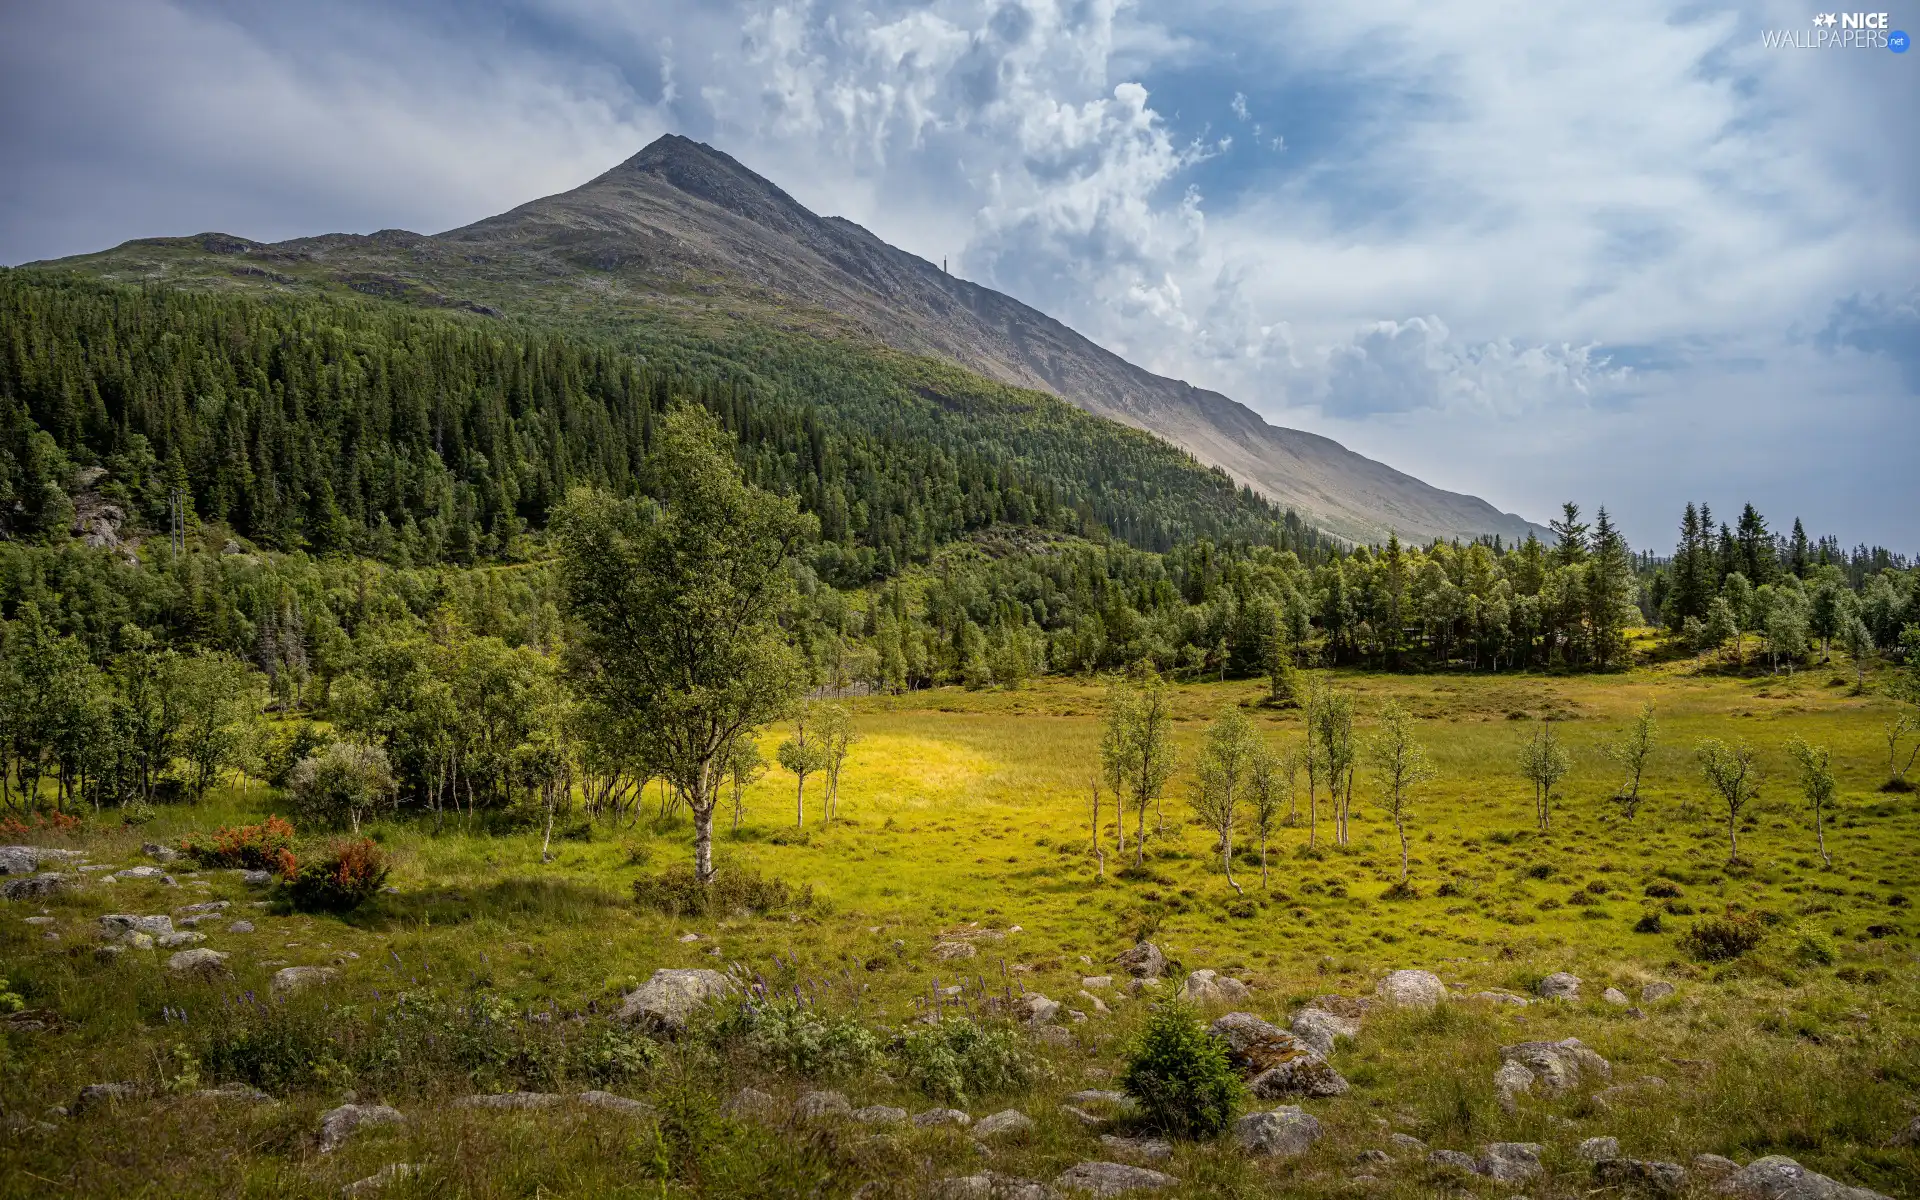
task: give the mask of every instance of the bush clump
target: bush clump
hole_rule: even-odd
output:
[[[290,892],[294,907],[304,911],[346,912],[355,909],[378,892],[388,877],[390,865],[387,855],[369,838],[335,844],[324,856],[297,869],[291,880]]]
[[[1765,937],[1764,925],[1757,915],[1737,913],[1730,910],[1721,916],[1708,918],[1692,926],[1678,938],[1681,949],[1696,959],[1708,962],[1728,961],[1740,957],[1757,947]]]
[[[1836,958],[1836,949],[1832,938],[1823,930],[1809,923],[1802,923],[1794,929],[1794,941],[1792,952],[1794,959],[1804,965],[1831,966]]]
[[[291,876],[296,865],[292,850],[295,832],[291,823],[275,814],[258,824],[223,827],[210,836],[190,834],[179,842],[179,850],[199,866],[210,868],[235,868],[273,871],[283,876]]]
[[[738,909],[760,914],[785,909],[805,910],[814,903],[810,884],[796,892],[782,881],[765,877],[750,869],[731,869],[719,871],[712,883],[701,885],[691,867],[677,867],[660,874],[634,880],[633,893],[636,905],[672,916],[702,916],[715,913],[726,914]]]
[[[966,1018],[949,1018],[931,1026],[914,1029],[897,1036],[889,1046],[890,1053],[902,1065],[907,1078],[927,1096],[961,1106],[984,1096],[1015,1091],[1029,1086],[1040,1074],[1040,1065],[1016,1031],[1005,1025],[984,1025]]]
[[[1130,1049],[1120,1082],[1124,1091],[1138,1103],[1146,1121],[1173,1136],[1210,1137],[1225,1130],[1245,1090],[1229,1062],[1225,1046],[1206,1031],[1191,1007],[1174,1002],[1155,1011]]]
[[[730,1010],[709,1029],[709,1037],[716,1042],[738,1044],[763,1063],[810,1077],[847,1077],[877,1064],[882,1049],[880,1038],[854,1018],[824,1013],[797,999],[751,999]]]
[[[1663,931],[1663,920],[1661,914],[1657,912],[1648,912],[1641,916],[1633,927],[1634,932],[1639,933],[1657,934]]]

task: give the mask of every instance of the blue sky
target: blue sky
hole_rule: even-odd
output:
[[[1920,136],[1920,52],[1763,49],[1763,30],[1811,31],[1813,10],[1786,3],[1376,1],[1363,7],[1282,1],[1132,5],[1110,0],[936,0],[932,3],[771,0],[265,4],[178,0],[16,0],[0,9],[1,262],[94,250],[136,236],[217,229],[261,239],[396,226],[434,233],[583,182],[669,130],[718,144],[808,203],[1034,304],[1147,367],[1225,391],[1281,423],[1311,429],[1440,484],[1542,519],[1565,497],[1610,506],[1636,544],[1665,548],[1687,498],[1730,512],[1751,499],[1777,523],[1920,551]],[[1920,29],[1919,8],[1890,13],[1894,28]]]

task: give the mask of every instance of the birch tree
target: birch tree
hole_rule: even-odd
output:
[[[1643,704],[1633,723],[1615,740],[1603,747],[1603,753],[1622,768],[1625,774],[1613,796],[1629,821],[1633,820],[1640,803],[1640,787],[1644,772],[1653,755],[1657,733],[1654,705],[1648,702]]]
[[[827,752],[820,729],[814,719],[813,705],[803,704],[795,718],[795,733],[780,743],[776,755],[779,764],[796,776],[796,828],[804,828],[804,790],[808,776],[824,769],[827,761]]]
[[[1522,746],[1519,757],[1521,772],[1534,786],[1537,828],[1542,833],[1550,832],[1551,806],[1554,790],[1571,769],[1571,757],[1555,736],[1550,719],[1539,723],[1533,736]]]
[[[1412,718],[1400,704],[1391,701],[1381,713],[1378,729],[1368,743],[1369,761],[1383,788],[1382,802],[1394,824],[1399,838],[1402,869],[1399,883],[1403,886],[1408,882],[1409,852],[1406,828],[1413,789],[1435,778],[1436,774],[1425,749],[1415,738]]]
[[[1281,812],[1283,797],[1290,810],[1292,803],[1292,781],[1295,769],[1295,756],[1291,750],[1276,751],[1263,741],[1256,740],[1249,763],[1246,793],[1248,800],[1251,831],[1258,840],[1261,868],[1261,885],[1264,890],[1268,884],[1268,842],[1274,827],[1282,821]]]
[[[1730,850],[1729,865],[1738,864],[1737,827],[1741,811],[1758,793],[1760,775],[1751,746],[1743,742],[1730,746],[1722,740],[1709,738],[1699,742],[1696,749],[1702,773],[1726,810]]]
[[[1228,708],[1210,725],[1196,768],[1196,783],[1192,803],[1197,815],[1217,835],[1226,880],[1238,895],[1244,893],[1232,874],[1232,848],[1239,807],[1245,798],[1257,744],[1250,722],[1237,708]]]
[[[1143,866],[1147,810],[1161,795],[1176,766],[1178,757],[1172,739],[1171,695],[1163,680],[1149,667],[1142,667],[1133,678],[1117,682],[1109,689],[1102,743],[1102,761],[1109,787],[1116,793],[1118,848],[1124,854],[1125,799],[1133,800],[1137,824],[1135,850],[1137,866]]]
[[[1787,749],[1797,768],[1801,790],[1813,814],[1818,848],[1824,863],[1831,868],[1833,860],[1824,843],[1824,813],[1837,792],[1837,784],[1831,770],[1831,752],[1827,746],[1813,746],[1797,737],[1789,741]]]

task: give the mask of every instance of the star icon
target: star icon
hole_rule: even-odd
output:
[[[1817,26],[1829,27],[1837,23],[1835,15],[1831,13],[1817,14],[1812,23]]]

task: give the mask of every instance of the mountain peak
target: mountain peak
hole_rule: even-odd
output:
[[[636,174],[653,177],[678,191],[757,222],[785,226],[797,220],[811,222],[819,219],[777,186],[717,148],[677,134],[666,134],[655,140],[594,183],[630,180]]]

